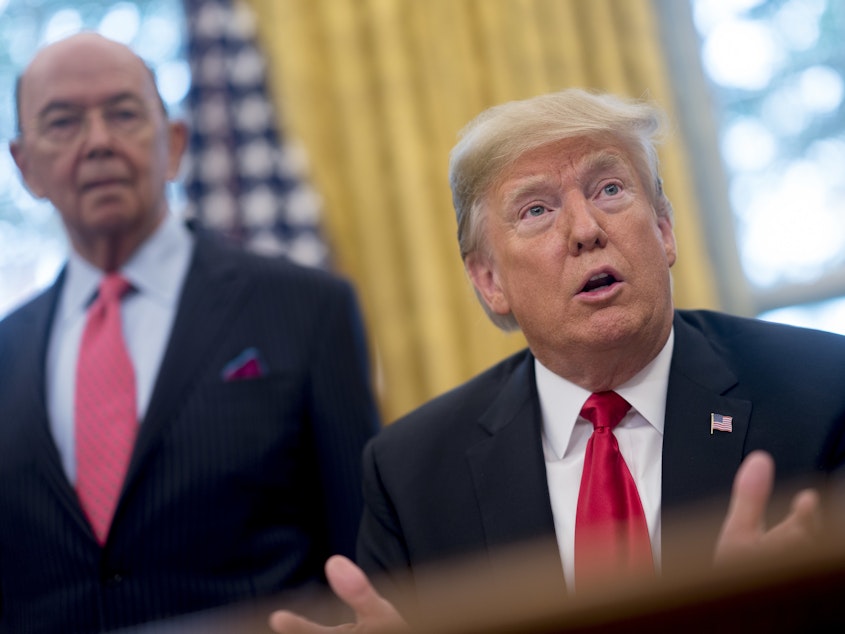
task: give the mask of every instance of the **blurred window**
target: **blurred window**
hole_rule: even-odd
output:
[[[728,179],[728,191],[741,273],[747,283],[754,313],[768,319],[845,333],[845,118],[845,3],[840,0],[691,0],[693,22],[700,37],[701,62],[717,113],[719,150]]]

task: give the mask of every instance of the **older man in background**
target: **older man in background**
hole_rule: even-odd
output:
[[[129,48],[91,33],[83,33],[47,46],[36,55],[19,80],[17,99],[20,134],[11,144],[12,155],[31,193],[52,203],[61,217],[71,248],[68,262],[53,286],[0,322],[0,632],[30,633],[101,632],[322,584],[324,558],[338,550],[352,556],[361,512],[360,450],[378,428],[361,318],[351,285],[326,273],[243,253],[180,221],[169,211],[164,186],[176,176],[186,140],[185,125],[169,120],[149,68]]]

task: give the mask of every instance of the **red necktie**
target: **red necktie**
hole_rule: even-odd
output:
[[[577,507],[575,537],[575,565],[576,585],[580,588],[598,583],[609,577],[614,578],[624,575],[653,573],[653,560],[647,524],[637,488],[620,452],[612,430],[622,420],[631,405],[614,391],[591,394],[581,411],[582,416],[593,423],[594,431],[588,442]]]
[[[120,309],[121,296],[130,288],[129,283],[117,274],[109,274],[102,280],[97,298],[90,307],[81,341],[77,366],[75,408],[75,433],[77,473],[76,490],[82,506],[100,544],[105,542],[126,472],[138,427],[134,370],[123,338]]]

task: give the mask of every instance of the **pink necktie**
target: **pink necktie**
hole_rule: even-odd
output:
[[[111,273],[102,280],[97,298],[90,307],[80,345],[76,379],[75,416],[77,479],[76,488],[79,499],[100,544],[105,542],[126,472],[138,427],[134,370],[123,338],[120,309],[121,298],[131,286],[120,275]]]
[[[575,575],[578,588],[597,584],[608,577],[616,578],[622,575],[653,573],[653,560],[647,523],[636,485],[620,452],[613,430],[630,408],[630,403],[614,392],[608,391],[593,394],[587,399],[580,414],[594,424],[594,431],[588,442],[577,507],[575,537]]]

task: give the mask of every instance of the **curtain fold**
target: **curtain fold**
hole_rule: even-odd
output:
[[[326,231],[338,270],[354,282],[361,296],[376,359],[383,416],[387,422],[464,380],[525,344],[521,334],[503,334],[490,324],[476,300],[460,260],[447,177],[448,154],[463,124],[489,105],[576,85],[655,100],[675,118],[674,101],[657,32],[657,17],[649,0],[245,0],[258,16],[259,37],[270,63],[270,79],[285,133],[301,141],[310,159],[311,179],[324,198]],[[677,306],[718,307],[704,247],[684,142],[677,129],[661,151],[665,188],[674,205],[680,256],[673,273]]]

